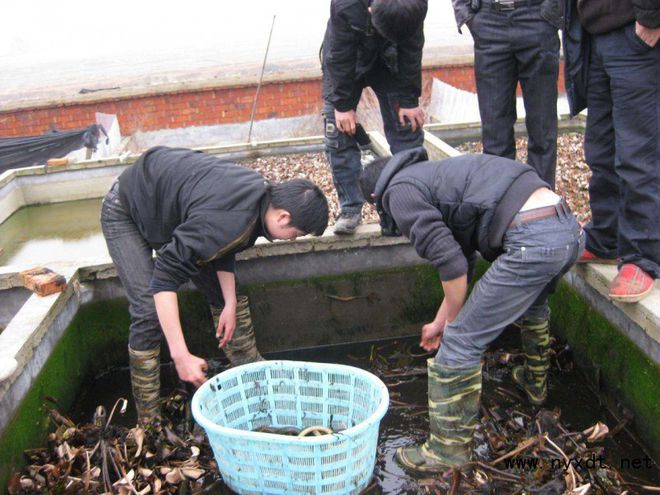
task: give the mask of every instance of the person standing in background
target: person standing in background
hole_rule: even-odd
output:
[[[650,293],[660,272],[660,224],[656,216],[660,208],[659,170],[660,166],[660,0],[623,0],[616,2],[601,0],[569,0],[567,7],[569,24],[565,37],[567,88],[574,88],[568,93],[572,113],[577,113],[586,106],[588,110],[585,138],[585,159],[593,174],[588,185],[592,218],[586,228],[586,250],[578,262],[618,263],[618,273],[609,287],[609,298],[621,302],[638,302]]]
[[[528,137],[528,162],[545,182],[554,188],[557,150],[557,84],[559,65],[559,39],[557,31],[564,26],[563,0],[452,0],[459,32],[463,25],[467,25],[474,40],[474,65],[479,107],[482,124],[483,153],[514,159],[516,155],[514,127],[517,118],[516,107],[516,87],[520,83],[526,114],[525,120]]]
[[[424,116],[418,101],[421,94],[422,49],[424,44],[423,23],[427,10],[427,0],[331,0],[331,13],[321,50],[322,59],[325,138],[326,155],[330,164],[341,210],[334,230],[335,234],[352,235],[361,221],[361,212],[364,201],[358,183],[361,170],[360,152],[356,133],[359,129],[356,112],[363,88],[371,86],[378,99],[387,140],[393,153],[423,145]]]

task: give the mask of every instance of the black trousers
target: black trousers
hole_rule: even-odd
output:
[[[589,71],[587,128],[585,135],[585,158],[592,172],[589,188],[592,220],[585,228],[587,233],[586,248],[596,255],[607,258],[620,258],[622,262],[635,264],[655,278],[659,276],[660,252],[660,175],[660,44],[652,49],[636,36],[634,22],[624,27],[602,35],[592,36],[592,51]]]
[[[482,127],[482,138],[484,153],[515,159],[515,146],[514,125],[517,118],[516,105],[516,87],[520,83],[526,115],[525,120],[528,136],[528,162],[549,185],[554,188],[555,180],[557,136],[557,84],[559,61],[559,41],[557,29],[540,17],[540,5],[519,6],[512,10],[504,11],[493,10],[488,2],[484,2],[469,24],[469,28],[474,40],[475,74]]]

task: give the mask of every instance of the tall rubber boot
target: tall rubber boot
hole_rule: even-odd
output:
[[[249,301],[247,296],[238,296],[237,300],[236,321],[236,327],[232,338],[223,349],[232,366],[237,366],[248,363],[264,360],[257,348],[256,343],[249,305]],[[222,307],[218,307],[210,306],[215,328],[217,328],[220,315],[222,311]]]
[[[547,398],[547,381],[549,365],[549,350],[550,346],[549,329],[549,320],[545,318],[523,318],[520,323],[522,347],[525,359],[525,366],[517,366],[512,369],[513,380],[526,394],[530,403],[534,405],[543,405]]]
[[[433,359],[428,359],[428,383],[430,434],[426,442],[418,446],[398,448],[395,457],[398,463],[411,470],[421,472],[441,472],[453,466],[462,465],[471,459],[471,443],[477,422],[481,392],[481,364],[471,368],[463,369],[452,368],[435,363]]]
[[[152,350],[139,351],[132,349],[129,345],[129,363],[133,395],[136,405],[138,416],[138,421],[142,424],[152,422],[160,417],[160,347]]]

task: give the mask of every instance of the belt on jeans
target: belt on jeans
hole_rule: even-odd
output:
[[[563,206],[560,202],[555,205],[547,206],[528,210],[517,213],[516,215],[507,228],[513,228],[516,224],[516,222],[523,224],[547,218],[559,216],[558,209]]]
[[[543,0],[483,0],[481,4],[490,8],[490,9],[498,12],[507,11],[511,11],[519,7],[529,6],[541,4]]]

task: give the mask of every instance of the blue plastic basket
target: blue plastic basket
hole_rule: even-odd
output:
[[[368,485],[374,469],[380,420],[387,411],[389,400],[388,388],[377,377],[361,369],[343,365],[288,361],[263,361],[233,368],[210,379],[196,391],[192,401],[192,410],[195,419],[206,431],[222,476],[228,486],[240,494],[357,494]],[[322,436],[298,437],[251,431],[262,426],[305,428],[318,425],[331,428],[338,433]]]

